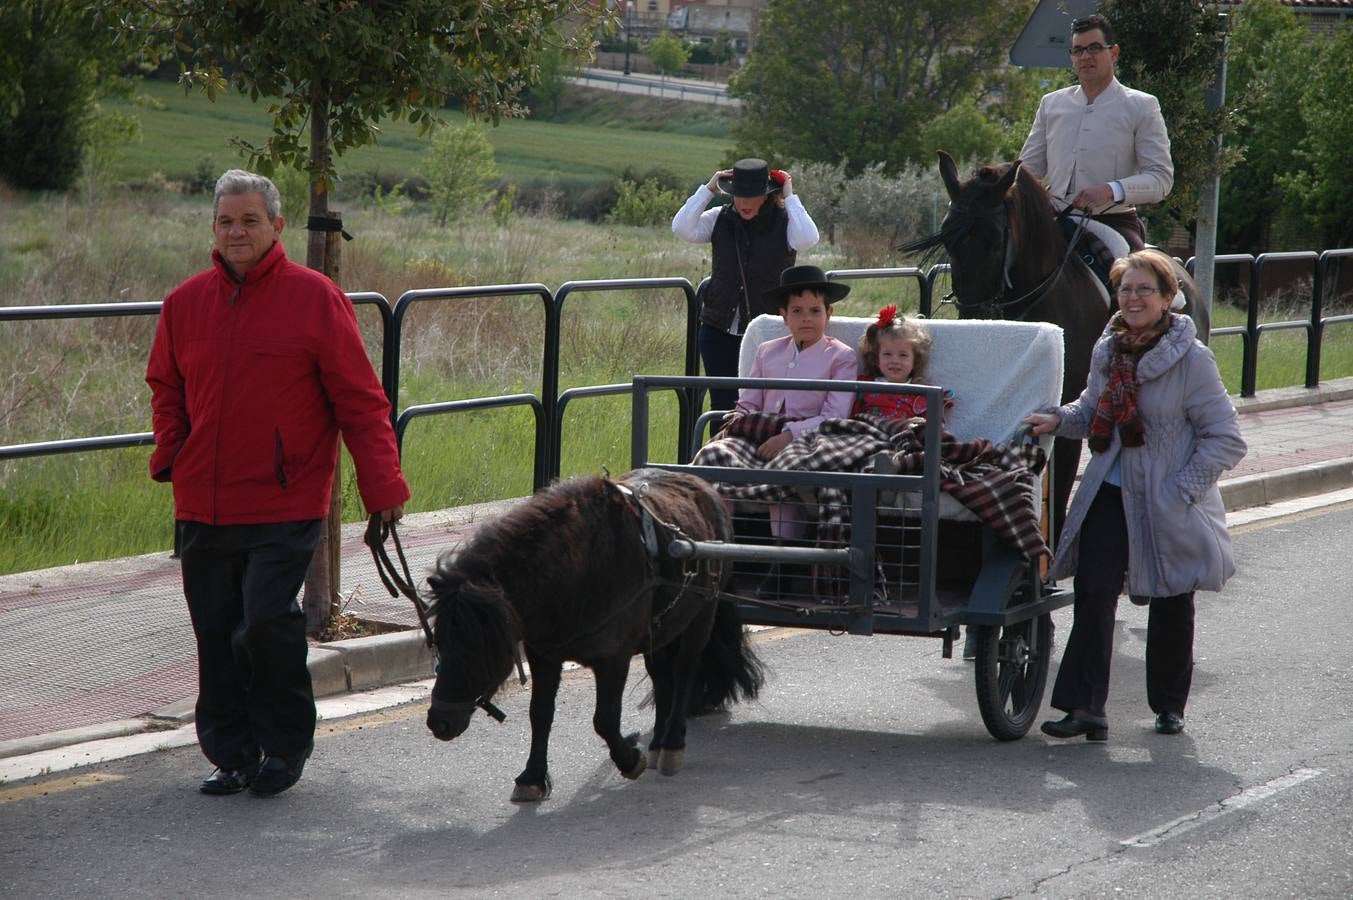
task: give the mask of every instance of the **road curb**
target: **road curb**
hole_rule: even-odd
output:
[[[1219,486],[1226,512],[1274,504],[1281,501],[1337,491],[1353,486],[1353,458],[1342,458],[1223,481]]]
[[[434,660],[420,629],[394,632],[333,642],[324,646],[341,658],[345,676],[344,686],[333,692],[367,690],[392,684],[432,677]],[[316,696],[323,696],[317,689]]]
[[[1353,398],[1353,376],[1318,383],[1315,388],[1297,387],[1269,389],[1248,398],[1235,397],[1231,400],[1238,413],[1251,413],[1348,400]]]
[[[149,730],[156,727],[154,723],[144,718],[120,720],[58,731],[45,734],[0,741],[0,760],[92,741],[125,736]]]

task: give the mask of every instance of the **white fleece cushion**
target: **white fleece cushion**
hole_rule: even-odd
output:
[[[960,441],[981,437],[1006,443],[1016,435],[1021,421],[1030,411],[1059,404],[1063,377],[1063,329],[1050,323],[989,320],[949,320],[917,319],[934,341],[925,382],[954,391],[954,406],[947,420],[947,427]],[[747,327],[740,349],[739,374],[749,376],[757,345],[788,334],[782,318],[761,314]],[[874,319],[834,316],[826,331],[856,349],[865,330]]]

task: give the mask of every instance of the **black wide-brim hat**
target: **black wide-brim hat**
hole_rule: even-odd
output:
[[[755,197],[769,195],[779,191],[782,187],[770,179],[770,172],[768,164],[765,160],[750,158],[737,161],[732,168],[732,178],[721,177],[716,180],[720,190],[735,197]]]
[[[764,293],[764,299],[769,302],[774,302],[778,308],[789,295],[811,289],[821,292],[825,297],[828,305],[836,302],[845,297],[850,291],[849,285],[838,282],[829,281],[821,268],[813,265],[800,265],[787,268],[781,273],[779,286]]]

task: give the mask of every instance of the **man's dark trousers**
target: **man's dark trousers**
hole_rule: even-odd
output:
[[[305,753],[314,738],[315,708],[307,661],[305,617],[296,600],[318,540],[321,520],[245,525],[214,526],[183,520],[178,523],[183,584],[198,647],[199,693],[196,708],[196,728],[201,749],[211,763],[227,770],[255,765],[261,752],[290,759]]]

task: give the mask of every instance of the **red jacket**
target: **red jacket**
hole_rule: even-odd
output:
[[[165,299],[147,369],[156,446],[150,461],[151,477],[173,483],[176,519],[219,525],[267,523],[321,518],[328,512],[339,430],[356,464],[358,490],[369,513],[401,505],[411,494],[401,471],[386,397],[366,355],[351,303],[328,277],[289,261],[279,240],[241,282],[213,252],[214,267],[185,281]]]

